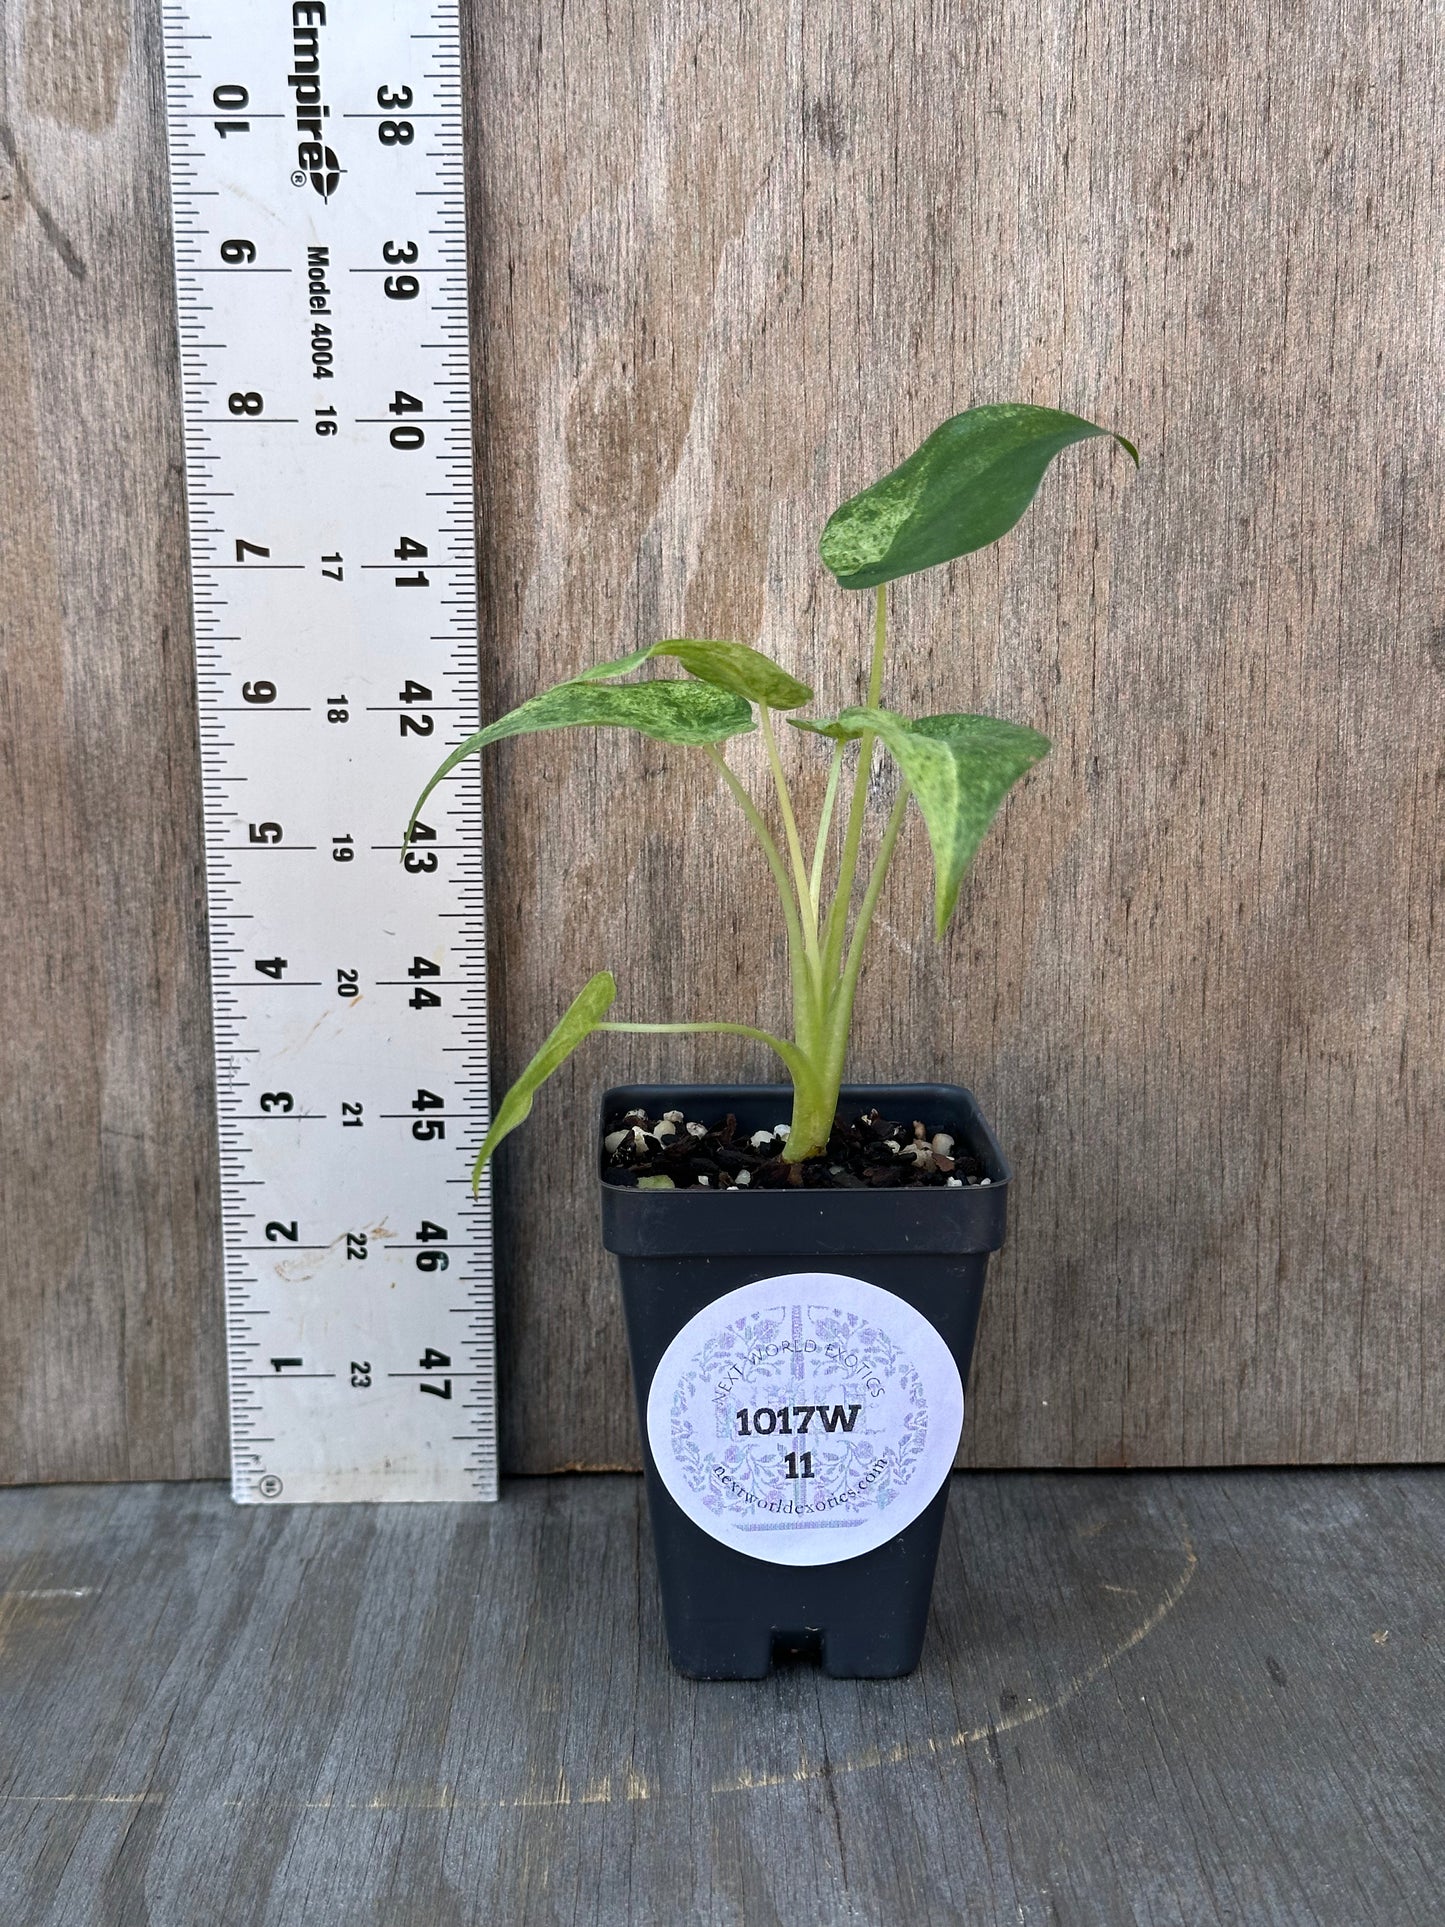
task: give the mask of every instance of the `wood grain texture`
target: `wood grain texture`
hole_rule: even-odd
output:
[[[169,257],[158,13],[116,0],[52,0],[3,8],[3,93],[0,102],[0,927],[0,1475],[9,1480],[213,1475],[225,1467],[224,1375],[199,797],[173,293]]]
[[[763,1927],[803,1920],[820,1927],[1241,1927],[1435,1927],[1445,1824],[1438,1756],[1445,1477],[1396,1471],[1208,1475],[966,1475],[956,1480],[921,1670],[904,1682],[834,1682],[800,1666],[755,1685],[700,1685],[673,1674],[665,1658],[640,1479],[522,1480],[494,1507],[234,1509],[219,1488],[38,1489],[0,1495],[0,1920],[4,1927],[290,1927],[296,1920],[381,1927]]]
[[[1057,746],[983,851],[944,949],[927,936],[928,862],[916,831],[888,898],[861,1002],[855,1074],[955,1078],[976,1088],[1017,1166],[1013,1237],[990,1289],[965,1441],[974,1463],[1095,1464],[1440,1458],[1445,1447],[1445,1026],[1439,982],[1445,665],[1437,412],[1442,336],[1434,188],[1442,25],[1425,1],[1267,11],[1233,0],[1007,3],[981,15],[935,4],[573,5],[561,12],[479,0],[468,16],[485,699],[496,710],[579,665],[669,633],[759,638],[836,702],[861,695],[866,608],[825,581],[813,549],[825,513],[959,406],[1008,396],[1074,407],[1137,438],[1145,466],[1074,450],[1003,545],[897,592],[894,705],[986,709],[1044,728]],[[156,0],[18,0],[4,11],[0,170],[0,695],[3,731],[0,1479],[213,1474],[226,1449],[198,803]],[[497,1079],[509,1080],[587,973],[612,964],[630,1015],[782,1018],[787,974],[761,871],[704,767],[656,744],[562,736],[504,745],[486,776]],[[583,1150],[559,1178],[535,1148],[617,1076],[767,1073],[749,1046],[606,1040],[556,1080],[499,1168],[504,1444],[513,1469],[632,1463],[637,1454],[620,1323]],[[821,755],[789,751],[811,804],[821,792]]]
[[[1429,203],[1441,47],[1438,9],[1288,9],[1194,0],[1167,17],[1144,5],[648,7],[590,0],[543,20],[507,1],[473,10],[478,345],[488,670],[496,709],[586,662],[671,633],[758,638],[835,702],[861,698],[869,602],[831,587],[813,548],[826,513],[960,406],[1009,397],[1071,407],[1138,438],[1142,472],[1095,446],[1061,460],[1022,528],[996,548],[899,589],[887,699],[900,709],[980,708],[1043,728],[1057,745],[984,849],[942,952],[927,936],[928,856],[916,825],[862,990],[855,1074],[954,1078],[976,1089],[1017,1165],[1012,1241],[989,1292],[965,1450],[974,1463],[1120,1464],[1438,1457],[1445,1448],[1444,1353],[1430,1338],[1445,1311],[1445,1046],[1440,995],[1442,678],[1438,242]],[[500,1076],[510,1078],[590,971],[614,965],[628,1015],[783,1018],[787,978],[762,872],[710,781],[676,751],[545,738],[498,753],[488,776]],[[581,1161],[566,1193],[534,1149],[549,1126],[588,1119],[599,1080],[770,1069],[750,1046],[607,1040],[557,1082],[502,1160],[507,1459],[526,1469],[633,1459],[619,1325]],[[815,806],[824,756],[798,743],[792,761]]]

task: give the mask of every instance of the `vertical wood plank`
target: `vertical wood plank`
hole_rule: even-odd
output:
[[[1164,19],[1143,6],[904,7],[795,3],[776,7],[579,6],[540,25],[511,4],[474,11],[480,374],[491,674],[498,708],[588,661],[676,632],[758,638],[837,701],[861,694],[866,611],[823,577],[812,546],[827,511],[959,406],[1005,396],[1075,407],[1140,439],[1142,473],[1089,449],[1061,463],[1023,527],[995,549],[898,590],[889,698],[900,708],[978,707],[1044,727],[1057,746],[984,850],[943,952],[926,935],[927,853],[915,832],[864,983],[855,1065],[863,1075],[953,1075],[977,1088],[1018,1164],[1013,1237],[987,1312],[966,1451],[975,1463],[1125,1464],[1431,1456],[1444,1442],[1436,1325],[1445,1271],[1439,944],[1442,700],[1439,606],[1439,275],[1427,201],[1440,23],[1421,5],[1261,14],[1229,0],[1198,0]],[[615,964],[630,1014],[780,1016],[785,966],[756,866],[713,787],[677,751],[566,738],[506,746],[488,772],[501,1077],[510,1076],[587,973]],[[564,1074],[504,1158],[509,1459],[519,1466],[628,1462],[635,1452],[612,1284],[591,1243],[590,1179],[538,1154],[548,1130],[586,1124],[604,1076],[768,1071],[747,1046],[609,1041]],[[792,762],[816,805],[821,759],[795,745]]]
[[[0,114],[0,895],[4,907],[0,1049],[0,1476],[8,1480],[214,1476],[225,1470],[224,1375],[199,798],[157,9],[111,0],[24,0],[3,13],[4,80]]]
[[[1190,0],[1172,13],[1070,0],[989,13],[824,0],[654,8],[581,0],[559,16],[491,0],[469,14],[486,697],[497,709],[585,662],[670,632],[758,638],[840,703],[860,694],[866,610],[824,580],[813,546],[826,512],[958,406],[1008,395],[1078,407],[1137,436],[1144,470],[1076,450],[1004,545],[897,592],[894,704],[989,709],[1045,728],[1057,746],[983,851],[944,950],[927,936],[928,858],[916,832],[886,904],[860,1005],[859,1075],[951,1075],[977,1089],[1018,1166],[1013,1241],[995,1275],[975,1375],[966,1449],[976,1463],[1129,1464],[1439,1457],[1445,1449],[1445,1139],[1440,975],[1442,724],[1438,258],[1429,199],[1442,27],[1424,1],[1260,13],[1236,0]],[[156,0],[21,0],[5,14],[0,112],[0,787],[3,791],[0,1070],[0,1478],[212,1475],[224,1467],[224,1394],[196,765]],[[610,962],[637,1016],[783,1014],[787,971],[761,880],[734,821],[684,753],[598,735],[504,745],[486,774],[498,1079],[509,1079],[586,974]],[[610,1040],[550,1086],[499,1170],[505,1437],[513,1468],[631,1463],[636,1452],[615,1290],[599,1249],[585,1143],[596,1089],[612,1075],[770,1073],[745,1044]],[[540,1148],[569,1119],[580,1143],[559,1171]],[[789,752],[812,807],[822,766],[802,743]]]

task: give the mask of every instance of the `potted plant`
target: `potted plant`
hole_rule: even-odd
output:
[[[947,931],[967,866],[1011,786],[1048,751],[1046,739],[1024,724],[952,712],[907,719],[883,706],[888,584],[993,543],[1021,519],[1054,455],[1077,441],[1114,434],[1067,412],[1011,403],[974,408],[945,421],[905,462],[834,511],[821,536],[821,559],[844,589],[876,592],[867,702],[822,720],[798,717],[813,691],[757,649],[735,641],[668,640],[583,670],[470,737],[437,769],[415,809],[461,760],[508,736],[572,726],[620,726],[703,752],[743,814],[774,883],[791,962],[791,1036],[732,1021],[626,1022],[610,1018],[617,985],[605,969],[586,984],[502,1101],[476,1159],[475,1179],[503,1137],[526,1118],[540,1084],[593,1032],[723,1032],[761,1040],[782,1060],[786,1086],[614,1087],[603,1097],[599,1154],[604,1242],[618,1256],[670,1653],[680,1670],[699,1678],[761,1678],[780,1649],[813,1652],[832,1676],[883,1677],[912,1671],[921,1647],[988,1255],[1003,1244],[1009,1168],[969,1091],[936,1084],[842,1085],[855,996],[870,926],[912,801],[933,847],[935,934]],[[804,843],[778,744],[776,716],[830,745],[826,792],[810,850]],[[869,770],[878,744],[897,766],[898,793],[858,895]],[[724,743],[759,728],[774,788],[772,819],[726,762]],[[654,660],[679,665],[687,678],[625,680]],[[840,839],[834,813],[850,752],[853,784]]]

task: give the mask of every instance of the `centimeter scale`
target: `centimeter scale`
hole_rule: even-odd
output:
[[[488,1079],[480,795],[474,765],[434,797],[403,861],[401,838],[412,801],[444,752],[478,724],[478,690],[458,7],[399,0],[189,0],[163,9],[203,779],[225,1251],[234,1497],[243,1502],[490,1499],[496,1496],[490,1198],[473,1198],[467,1172],[486,1123]]]

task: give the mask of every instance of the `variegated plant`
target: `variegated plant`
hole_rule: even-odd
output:
[[[738,804],[771,871],[788,936],[793,1010],[791,1039],[739,1022],[610,1022],[617,987],[610,971],[600,971],[586,984],[500,1104],[475,1163],[475,1179],[501,1140],[529,1114],[537,1087],[593,1032],[727,1032],[770,1045],[786,1066],[794,1092],[785,1156],[793,1163],[824,1152],[835,1115],[866,941],[911,798],[919,808],[932,846],[935,878],[934,923],[941,938],[953,916],[965,870],[1011,786],[1049,749],[1047,740],[1031,728],[988,716],[946,713],[908,719],[883,707],[887,584],[978,549],[1002,537],[1024,514],[1052,457],[1074,442],[1109,434],[1138,462],[1133,444],[1074,415],[1022,404],[977,407],[946,420],[904,463],[834,511],[821,537],[821,558],[843,588],[876,591],[874,637],[866,703],[820,722],[787,715],[792,726],[833,741],[821,816],[807,854],[777,744],[773,717],[809,704],[813,691],[754,648],[740,642],[671,640],[586,669],[468,738],[436,770],[413,811],[406,842],[432,789],[465,758],[508,736],[572,726],[615,726],[704,751]],[[854,913],[869,767],[879,742],[899,767],[899,791]],[[772,775],[782,841],[724,756],[725,741],[760,727]],[[835,805],[849,747],[855,745],[852,790],[836,866],[831,863]],[[621,680],[658,659],[678,663],[689,679]]]

